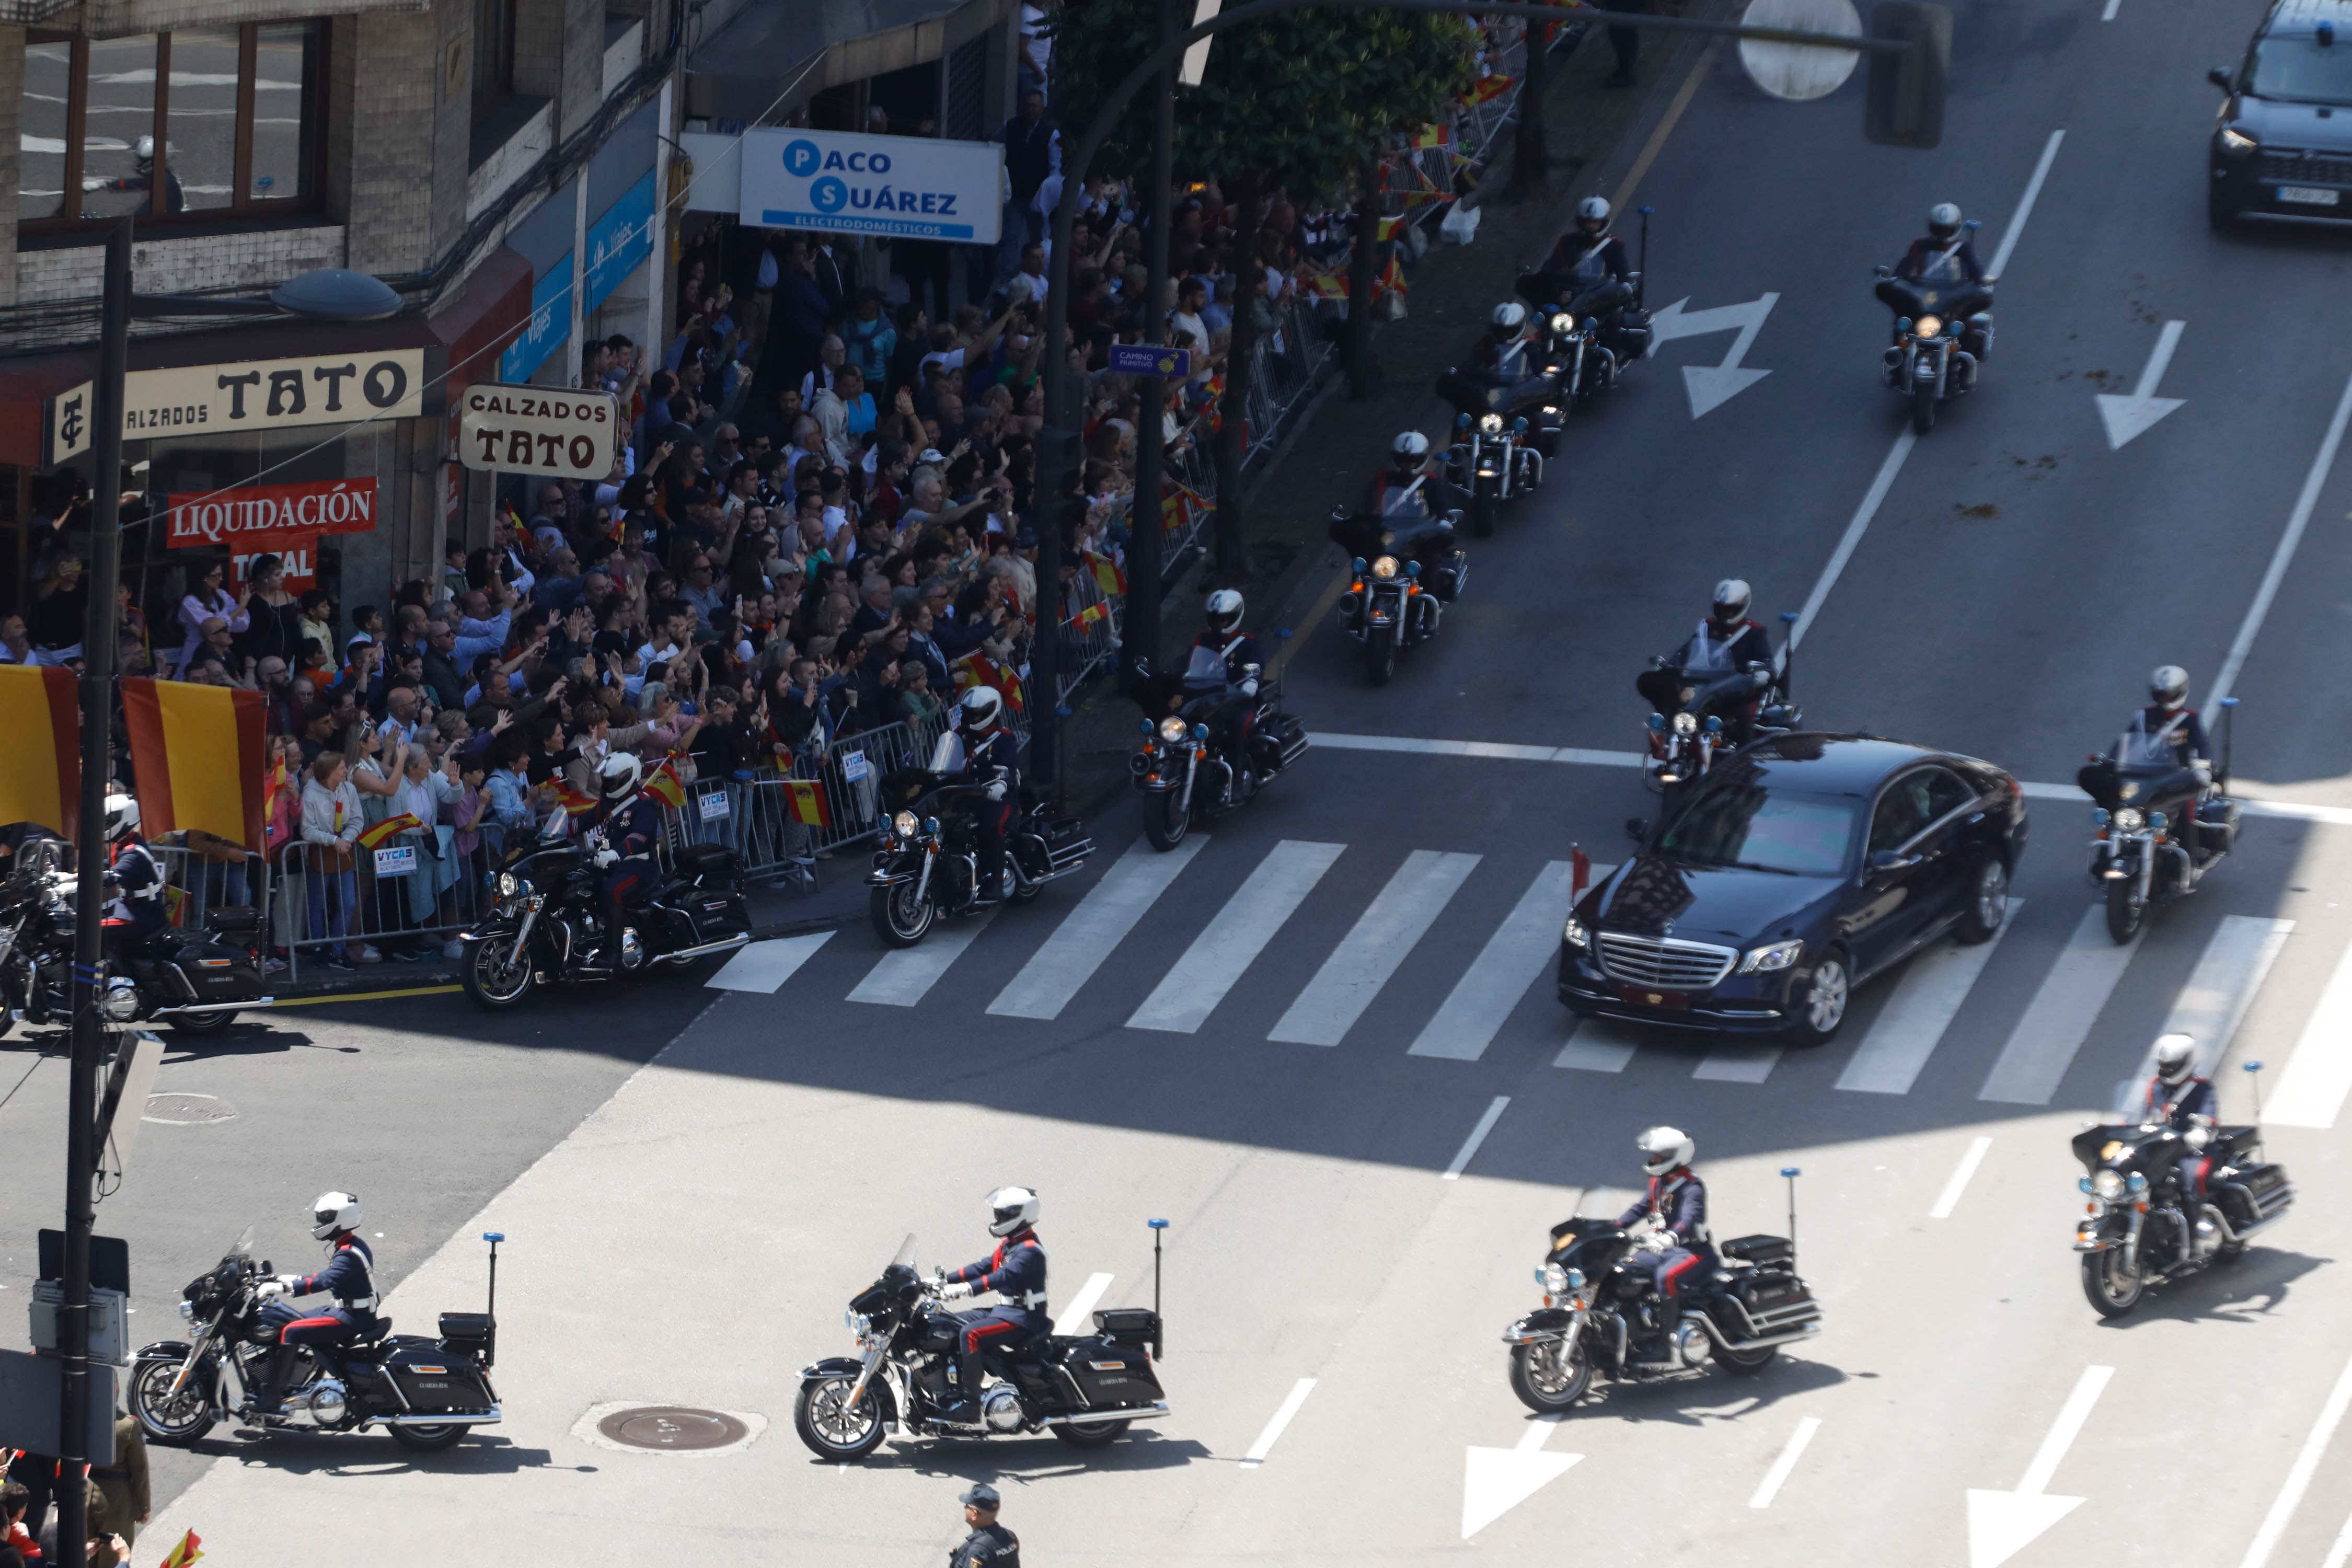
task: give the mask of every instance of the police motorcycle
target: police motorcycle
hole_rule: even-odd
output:
[[[1466,552],[1455,542],[1462,513],[1458,509],[1436,512],[1428,501],[1424,486],[1378,516],[1359,516],[1343,506],[1332,510],[1328,533],[1351,558],[1351,582],[1337,606],[1340,629],[1365,647],[1371,685],[1385,685],[1393,674],[1398,649],[1435,637],[1440,627],[1444,606],[1454,602],[1468,578]]]
[[[1456,409],[1455,440],[1444,458],[1449,483],[1470,498],[1471,531],[1479,537],[1490,536],[1501,504],[1541,486],[1545,456],[1556,449],[1560,431],[1562,393],[1559,366],[1548,358],[1549,341],[1528,332],[1528,308],[1513,300],[1496,308],[1490,323],[1492,364],[1451,368],[1439,378],[1436,391]]]
[[[238,1010],[268,1006],[274,999],[263,993],[258,911],[234,907],[208,910],[200,930],[163,927],[128,954],[109,952],[100,986],[99,1007],[107,1023],[121,1027],[163,1021],[181,1032],[209,1035],[230,1027]],[[14,857],[8,878],[0,886],[0,1037],[18,1025],[65,1026],[70,1020],[78,877],[61,867],[66,845],[57,839],[28,839]]]
[[[1654,338],[1650,317],[1643,306],[1643,269],[1628,270],[1621,279],[1608,272],[1605,250],[1596,246],[1563,272],[1539,269],[1520,275],[1515,290],[1532,304],[1546,335],[1547,363],[1553,368],[1563,399],[1563,413],[1613,391],[1624,371],[1649,354]],[[1587,234],[1605,233],[1610,209],[1605,200],[1589,197],[1579,205],[1578,224]],[[1640,207],[1642,266],[1646,267],[1647,223],[1654,208]]]
[[[911,1234],[873,1284],[852,1299],[844,1318],[860,1352],[856,1356],[826,1358],[803,1369],[794,1408],[795,1428],[806,1447],[821,1458],[840,1462],[861,1459],[874,1451],[894,1426],[912,1436],[994,1437],[1025,1436],[1046,1430],[1074,1447],[1095,1448],[1112,1443],[1135,1421],[1169,1414],[1154,1365],[1162,1343],[1162,1322],[1156,1309],[1118,1309],[1094,1311],[1095,1333],[1080,1336],[1042,1335],[1013,1352],[986,1351],[979,1427],[946,1424],[939,1416],[958,1399],[950,1380],[960,1331],[957,1315],[940,1300],[939,1280],[920,1275],[914,1262],[916,1239]]]
[[[1903,279],[1887,264],[1875,267],[1876,296],[1896,312],[1892,342],[1883,353],[1884,384],[1909,402],[1913,431],[1923,436],[1932,429],[1941,406],[1975,390],[1980,365],[1992,345],[1991,279],[1974,284],[1952,274],[1951,258],[1965,253],[1980,224],[1976,219],[1961,220],[1958,206],[1943,203],[1930,212],[1931,242],[1949,243],[1949,250],[1927,255],[1933,277]],[[1969,307],[1965,320],[1954,318],[1951,306]]]
[[[1642,1248],[1642,1226],[1622,1227],[1610,1218],[1573,1217],[1551,1228],[1549,1247],[1534,1275],[1542,1290],[1542,1306],[1512,1323],[1501,1338],[1510,1348],[1509,1385],[1523,1404],[1541,1415],[1564,1412],[1583,1398],[1598,1376],[1625,1383],[1700,1376],[1711,1363],[1736,1375],[1762,1372],[1782,1347],[1818,1333],[1822,1310],[1796,1269],[1793,1240],[1770,1235],[1746,1236],[1718,1244],[1717,1263],[1684,1298],[1685,1310],[1670,1334],[1660,1331],[1651,1256]]]
[[[868,881],[870,922],[882,941],[892,948],[912,947],[943,920],[996,905],[996,900],[982,900],[973,805],[984,795],[982,787],[961,783],[960,739],[950,732],[931,769],[904,769],[886,776],[881,788],[886,815]],[[1020,805],[1005,837],[1005,902],[1026,903],[1053,880],[1074,874],[1085,865],[1096,847],[1077,817],[1057,816],[1050,798],[1024,783]],[[952,742],[958,754],[944,752]]]
[[[2177,765],[2161,736],[2130,732],[2120,738],[2113,755],[2093,754],[2084,774],[2111,769],[2114,808],[2095,808],[2089,878],[2104,897],[2110,936],[2119,945],[2133,941],[2149,910],[2190,896],[2233,848],[2241,819],[2241,803],[2228,795],[2229,739],[2238,699],[2225,697],[2221,763],[2209,782]],[[2154,808],[2160,801],[2175,805],[2174,813]]]
[[[251,1409],[254,1393],[267,1385],[268,1364],[278,1350],[276,1324],[263,1312],[273,1265],[252,1258],[253,1228],[248,1226],[215,1265],[186,1284],[179,1312],[189,1326],[187,1342],[160,1340],[138,1350],[129,1373],[126,1404],[151,1442],[174,1447],[192,1446],[220,1421],[234,1419],[265,1429],[362,1433],[380,1424],[402,1447],[425,1453],[455,1447],[473,1426],[500,1422],[503,1415],[488,1373],[495,1359],[495,1250],[504,1236],[490,1232],[489,1303],[483,1313],[441,1313],[436,1336],[394,1335],[391,1319],[373,1315],[371,1330],[352,1343],[299,1349],[281,1388],[280,1414],[262,1417]]]
[[[2087,1173],[2077,1184],[2086,1201],[2074,1237],[2085,1298],[2103,1318],[2121,1318],[2133,1310],[2149,1288],[2238,1259],[2254,1236],[2285,1216],[2295,1194],[2283,1166],[2264,1162],[2260,1126],[2256,1125],[2198,1125],[2179,1131],[2162,1121],[2092,1125],[2071,1139],[2071,1150]],[[2202,1196],[2184,1191],[2179,1166],[2192,1157],[2209,1161]],[[2249,1061],[2244,1070],[2256,1073],[2262,1064]]]
[[[1143,712],[1140,744],[1129,762],[1134,787],[1142,795],[1146,837],[1157,850],[1174,849],[1196,822],[1204,823],[1254,800],[1265,783],[1303,757],[1309,742],[1302,720],[1282,711],[1279,678],[1261,678],[1244,731],[1254,783],[1244,789],[1212,737],[1211,720],[1230,695],[1223,658],[1213,648],[1195,645],[1181,675],[1140,673],[1132,690]]]
[[[1649,668],[1663,673],[1674,700],[1650,714],[1643,728],[1648,756],[1643,783],[1653,793],[1664,794],[1704,777],[1718,752],[1736,748],[1761,737],[1800,728],[1803,714],[1792,696],[1793,652],[1785,643],[1775,661],[1749,660],[1736,666],[1721,659],[1686,658],[1693,650],[1688,642],[1677,656],[1654,656]],[[1780,618],[1791,626],[1799,616],[1784,611]]]
[[[751,939],[739,858],[731,849],[718,844],[685,844],[664,850],[670,867],[645,898],[627,904],[617,973],[599,961],[604,937],[597,866],[581,843],[538,840],[519,846],[491,879],[492,907],[461,936],[460,976],[467,995],[487,1010],[500,1011],[520,1005],[541,983],[641,976],[685,967],[704,957],[740,948]]]

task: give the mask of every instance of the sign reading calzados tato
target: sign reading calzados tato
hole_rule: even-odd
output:
[[[468,387],[460,399],[459,446],[461,461],[467,468],[600,479],[610,474],[619,456],[619,417],[616,399],[608,393],[535,386],[487,384]]]
[[[156,369],[129,373],[125,384],[124,437],[132,440],[364,421],[419,416],[424,408],[425,350],[395,349],[345,355]],[[48,461],[64,461],[89,448],[92,436],[93,386],[87,382],[50,398]]]

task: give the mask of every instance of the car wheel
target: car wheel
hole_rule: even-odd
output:
[[[1792,995],[1791,1005],[1796,1020],[1791,1032],[1796,1043],[1816,1047],[1831,1040],[1842,1027],[1851,1002],[1852,974],[1844,952],[1833,948],[1816,963],[1808,981]]]
[[[1957,932],[1959,941],[1968,944],[1981,944],[1998,935],[2007,913],[2008,871],[2000,859],[1988,854],[1970,871],[1967,892],[1967,902]]]

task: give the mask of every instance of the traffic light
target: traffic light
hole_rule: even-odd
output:
[[[1948,7],[1917,0],[1880,0],[1871,13],[1867,31],[1871,37],[1906,44],[1902,53],[1872,53],[1869,58],[1864,134],[1874,142],[1932,150],[1941,142],[1952,20]]]

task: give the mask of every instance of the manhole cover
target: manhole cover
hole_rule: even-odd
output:
[[[148,1097],[142,1117],[145,1121],[174,1125],[197,1125],[226,1121],[238,1115],[235,1107],[226,1100],[208,1095],[175,1092],[152,1094]]]
[[[610,1440],[634,1447],[656,1450],[697,1450],[724,1447],[740,1442],[750,1434],[744,1422],[726,1413],[684,1407],[651,1406],[621,1409],[605,1415],[597,1423],[597,1430]]]

